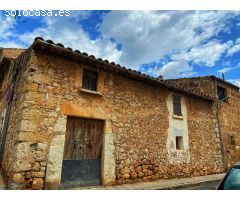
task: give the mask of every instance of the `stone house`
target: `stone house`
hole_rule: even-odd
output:
[[[103,184],[104,185],[130,183],[178,177],[191,177],[223,172],[225,159],[222,146],[222,137],[220,129],[225,130],[231,129],[232,133],[239,134],[237,127],[226,122],[222,124],[218,122],[229,117],[224,113],[220,114],[220,120],[217,120],[218,108],[217,98],[212,94],[169,81],[153,78],[141,73],[95,57],[70,48],[66,48],[61,44],[55,44],[50,40],[45,41],[41,38],[36,38],[31,46],[25,50],[2,49],[0,55],[0,88],[1,94],[0,99],[1,133],[0,141],[1,169],[9,188],[16,189],[55,189]],[[239,95],[232,86],[228,85],[232,90],[232,94],[238,96],[227,100],[234,101],[237,105]],[[240,111],[235,110],[228,114],[236,113]]]
[[[240,160],[240,96],[239,87],[224,80],[214,76],[206,76],[204,77],[200,77],[177,79],[168,80],[168,81],[179,84],[190,89],[194,89],[196,91],[201,92],[210,96],[217,99],[217,114],[216,119],[218,123],[221,142],[223,155],[224,159],[223,162],[226,169]]]

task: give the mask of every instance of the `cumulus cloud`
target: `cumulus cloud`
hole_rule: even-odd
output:
[[[14,34],[12,33],[14,26],[15,22],[14,18],[10,17],[5,17],[5,16],[0,14],[0,47],[8,47],[12,45],[13,45],[12,47],[18,47],[22,46],[20,45],[15,42],[10,40],[9,37],[10,37]]]
[[[214,54],[214,58],[208,62],[206,61],[213,52],[204,55],[203,50],[212,50],[203,44],[216,35],[221,31],[227,31],[227,28],[224,22],[229,19],[235,16],[236,12],[198,11],[120,11],[117,12],[111,12],[105,16],[103,22],[100,26],[100,30],[104,37],[113,38],[118,42],[122,44],[123,52],[120,59],[121,62],[127,65],[137,68],[142,64],[157,61],[164,56],[172,54],[191,52],[185,56],[187,56],[192,59],[197,58],[196,62],[201,62],[204,58],[200,60],[199,56],[206,56],[205,61],[207,64],[212,65],[221,56],[228,44],[217,44],[210,43],[207,45],[213,45],[217,52]]]
[[[240,38],[238,38],[235,43],[232,47],[228,49],[227,55],[230,56],[231,56],[236,53],[240,52]]]
[[[148,72],[157,76],[163,75],[164,77],[164,79],[171,79],[175,78],[186,77],[194,75],[196,73],[192,70],[194,69],[184,60],[179,60],[181,61],[176,61],[168,62],[167,64],[160,68],[158,67],[150,68]]]
[[[65,46],[69,46],[74,49],[78,49],[83,52],[84,51],[90,54],[94,54],[95,56],[117,62],[122,53],[117,48],[117,44],[113,42],[109,39],[102,38],[100,37],[95,39],[91,39],[89,34],[85,31],[81,25],[81,20],[82,20],[90,16],[90,12],[84,13],[86,12],[71,12],[71,17],[62,17],[61,19],[52,17],[47,17],[43,18],[44,27],[36,28],[34,31],[25,33],[23,35],[19,36],[19,40],[29,46],[29,41],[33,41],[34,38],[38,36],[42,37],[46,39],[51,39],[55,42],[64,44]]]
[[[172,58],[175,59],[184,59],[188,61],[192,61],[194,63],[199,65],[203,65],[211,67],[214,66],[217,61],[221,58],[222,54],[226,52],[229,47],[231,46],[232,42],[233,41],[229,41],[225,43],[221,43],[218,41],[211,41],[207,43],[206,44],[191,48],[190,51],[181,53],[176,55],[173,55]]]
[[[229,79],[228,81],[240,87],[240,79]]]
[[[83,27],[83,20],[90,19],[92,15],[92,11],[78,11],[72,12],[70,17],[42,17],[39,25],[32,30],[26,31],[20,35],[14,32],[15,22],[11,21],[0,22],[0,42],[0,46],[13,47],[28,47],[32,42],[35,37],[40,36],[46,39],[51,39],[55,42],[61,43],[74,49],[78,49],[102,58],[107,59],[138,70],[143,64],[158,63],[155,67],[149,66],[148,71],[155,75],[161,73],[167,77],[173,78],[175,77],[190,76],[195,73],[193,65],[214,66],[226,52],[229,56],[235,52],[237,47],[230,49],[238,44],[230,41],[226,42],[214,39],[221,32],[229,32],[229,27],[226,23],[240,13],[236,11],[112,11],[106,14],[96,27],[92,27],[98,30],[99,36],[92,38],[89,31]],[[160,62],[164,57],[168,57],[167,62]]]
[[[228,72],[234,68],[231,67],[226,67],[228,68],[224,68],[217,71],[219,73],[224,73]]]

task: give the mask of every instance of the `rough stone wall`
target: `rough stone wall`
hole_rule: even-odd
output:
[[[168,80],[167,81],[173,82],[181,85],[187,88],[196,90],[197,91],[208,95],[212,97],[215,97],[215,88],[213,80],[209,77],[198,77],[196,78],[184,78]]]
[[[211,102],[190,97],[184,96],[187,114],[189,152],[190,158],[187,162],[173,163],[169,162],[166,146],[169,126],[169,111],[167,107],[167,100],[171,92],[166,89],[145,84],[107,72],[100,72],[100,77],[98,87],[100,94],[92,94],[81,91],[81,85],[82,65],[57,57],[36,53],[31,58],[23,80],[22,90],[18,97],[22,99],[20,120],[14,147],[15,155],[12,171],[12,187],[22,189],[28,188],[32,189],[57,188],[60,182],[62,156],[64,143],[67,115],[105,119],[109,123],[106,132],[110,134],[104,138],[107,143],[104,149],[107,153],[103,156],[110,159],[105,159],[107,167],[103,169],[104,179],[110,179],[104,183],[116,184],[152,180],[162,178],[185,177],[195,176],[221,172],[221,160],[219,161],[216,142],[216,135],[214,131],[215,122]],[[115,170],[113,175],[107,176],[108,170],[110,174]]]
[[[21,165],[21,162],[18,162],[16,154],[18,146],[20,146],[20,141],[18,141],[19,127],[20,123],[22,119],[21,116],[21,112],[23,107],[24,95],[24,89],[26,86],[24,71],[28,65],[28,61],[30,50],[22,55],[12,62],[9,68],[7,73],[5,74],[4,81],[2,87],[3,95],[1,98],[0,107],[2,115],[7,106],[6,99],[6,93],[8,88],[13,85],[14,80],[16,80],[16,84],[14,86],[14,94],[12,100],[9,122],[8,131],[6,137],[3,157],[1,165],[2,170],[4,174],[5,180],[7,181],[10,188],[13,186],[15,188],[14,183],[12,186],[12,180],[16,180],[17,176],[13,173],[18,171],[17,165]],[[17,67],[19,70],[18,75],[14,77]],[[21,184],[23,181],[18,179],[16,182]],[[27,158],[27,155],[24,156]]]
[[[21,53],[25,51],[25,49],[11,48],[3,48],[1,49],[0,50],[0,60],[1,62],[1,57],[14,58],[18,57]]]
[[[215,121],[215,130],[216,130],[218,146],[222,144],[221,150],[223,158],[225,169],[229,167],[234,164],[240,160],[240,125],[239,127],[240,121],[240,93],[238,89],[234,87],[219,81],[215,81],[209,77],[201,77],[199,78],[186,78],[175,80],[170,80],[189,88],[197,90],[216,98],[217,98],[216,94],[216,85],[220,86],[227,89],[227,96],[231,97],[225,102],[220,103],[219,101],[215,103],[213,112],[214,112],[216,116]],[[234,136],[235,144],[231,144],[230,140],[230,136]]]
[[[239,162],[240,158],[240,105],[240,94],[238,89],[232,87],[222,83],[218,83],[218,85],[226,88],[227,90],[227,94],[230,98],[225,102],[221,103],[221,107],[219,112],[220,130],[222,137],[223,144],[224,150],[225,164],[228,168],[229,167],[237,162]],[[234,136],[235,144],[231,144],[230,137],[230,136]]]

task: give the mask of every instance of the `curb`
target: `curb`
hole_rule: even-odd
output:
[[[226,173],[222,173],[220,174],[214,174],[201,177],[183,178],[180,182],[179,180],[181,179],[172,179],[171,183],[169,182],[171,179],[166,181],[164,184],[163,182],[159,183],[149,182],[149,184],[135,186],[134,183],[128,184],[119,185],[102,186],[87,186],[83,187],[69,188],[71,190],[176,190],[178,189],[191,187],[198,186],[203,183],[206,183],[216,181],[221,181],[225,174]]]

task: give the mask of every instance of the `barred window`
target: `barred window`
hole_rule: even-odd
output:
[[[90,70],[84,68],[83,71],[83,81],[82,86],[83,88],[88,90],[95,91],[97,90],[97,83],[98,73],[94,71]]]
[[[182,116],[181,103],[181,96],[177,95],[173,95],[173,109],[174,115]]]

